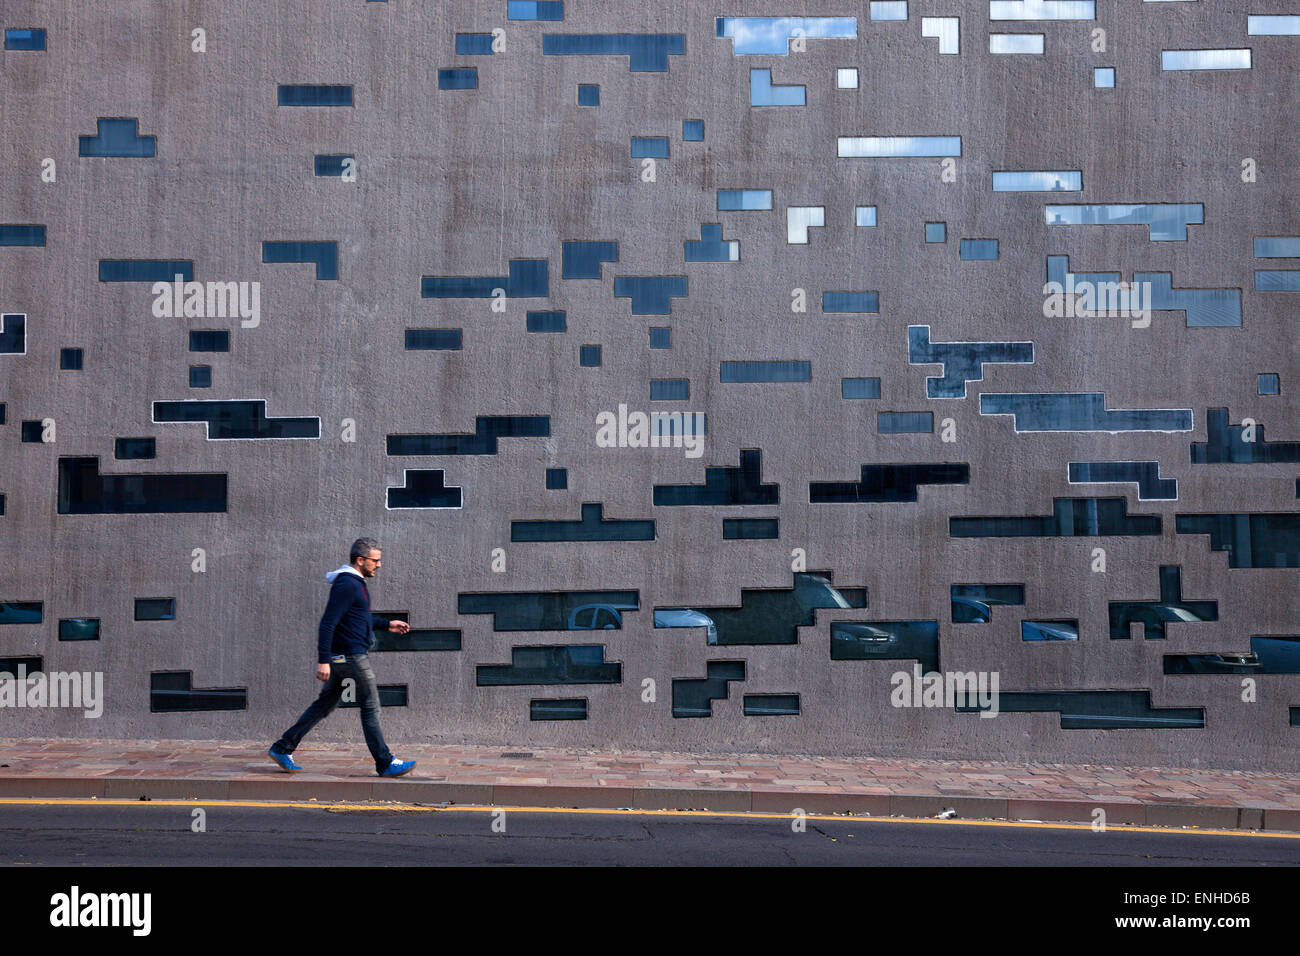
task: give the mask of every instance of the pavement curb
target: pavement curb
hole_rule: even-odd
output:
[[[301,775],[262,779],[133,777],[120,776],[76,777],[32,776],[0,777],[0,798],[126,799],[143,800],[189,799],[223,801],[241,800],[379,802],[586,809],[701,810],[792,814],[797,808],[811,814],[850,814],[860,816],[933,817],[948,809],[956,811],[952,819],[1092,823],[1097,807],[1105,811],[1105,824],[1285,832],[1300,832],[1300,810],[1233,805],[1145,802],[1134,800],[1087,800],[924,794],[847,792],[835,793],[802,790],[693,788],[464,783],[414,779],[386,780],[312,778]]]

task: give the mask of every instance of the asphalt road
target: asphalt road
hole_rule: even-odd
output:
[[[796,832],[789,818],[518,810],[401,810],[386,808],[340,810],[210,804],[170,805],[161,802],[115,805],[90,802],[73,805],[0,804],[0,865],[90,866],[517,866],[933,866],[956,867],[1011,866],[1293,866],[1300,862],[1300,838],[1201,834],[1194,831],[1138,832],[1112,828],[1105,832],[1008,824],[990,825],[809,818],[804,832]],[[196,806],[202,809],[203,830],[197,830]]]

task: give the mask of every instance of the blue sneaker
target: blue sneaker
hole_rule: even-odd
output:
[[[413,769],[416,764],[416,760],[406,761],[394,759],[385,770],[379,773],[380,776],[389,777],[394,777],[404,775]]]
[[[284,771],[288,772],[301,771],[303,768],[295,763],[291,755],[278,752],[273,749],[268,749],[268,754]]]

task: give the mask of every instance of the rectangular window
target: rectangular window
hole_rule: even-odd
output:
[[[284,84],[278,86],[278,105],[283,106],[314,107],[335,107],[344,106],[351,107],[353,103],[353,87],[349,85],[292,85]]]
[[[582,698],[577,699],[534,699],[530,701],[530,720],[537,721],[566,720],[588,720],[588,701]]]
[[[1300,16],[1293,15],[1273,16],[1260,16],[1250,15],[1248,19],[1248,35],[1257,36],[1293,36],[1300,35]]]
[[[318,177],[342,177],[345,170],[344,163],[348,160],[353,160],[355,169],[355,157],[348,154],[327,155],[317,154],[314,158],[314,174]]]
[[[1095,15],[1095,5],[1093,0],[989,0],[989,20],[994,21],[1014,20],[1037,21],[1092,20]]]
[[[842,158],[944,157],[961,157],[961,136],[918,136],[914,137],[838,137],[838,156]]]
[[[962,239],[960,243],[960,259],[965,260],[989,261],[998,259],[998,239]]]
[[[1042,54],[1044,50],[1045,36],[1041,34],[1008,34],[990,33],[989,38],[989,54]]]
[[[842,378],[842,399],[880,399],[880,378]]]
[[[799,694],[753,694],[743,696],[743,708],[745,716],[797,716],[800,712]]]
[[[1171,50],[1162,51],[1162,69],[1168,71],[1198,70],[1251,69],[1251,49],[1241,49]]]
[[[228,352],[230,338],[228,330],[198,330],[189,332],[189,351],[194,352]]]
[[[1253,242],[1255,258],[1300,258],[1300,237],[1256,237]]]
[[[904,21],[908,19],[908,5],[907,0],[869,0],[869,16],[872,21]]]
[[[689,399],[689,379],[662,379],[650,381],[650,401],[683,401]]]
[[[438,86],[440,90],[477,90],[477,67],[438,69]]]
[[[669,146],[668,137],[631,137],[631,158],[669,158]]]
[[[878,434],[896,434],[933,433],[933,412],[878,412],[877,430]]]
[[[374,633],[374,642],[372,648],[373,652],[415,652],[458,651],[462,650],[462,632],[458,629],[420,629],[412,628],[405,635],[382,631]]]
[[[724,383],[755,383],[806,382],[811,381],[811,364],[807,361],[725,361],[720,363],[720,381]]]
[[[174,620],[176,616],[176,598],[136,598],[134,604],[134,621],[155,621]]]
[[[562,311],[528,311],[526,315],[526,331],[533,333],[561,333],[566,331],[566,313]]]
[[[771,190],[718,190],[717,199],[717,207],[719,211],[772,210],[773,194]]]
[[[704,141],[704,120],[683,120],[683,126],[682,137],[683,141]]]
[[[46,29],[5,29],[4,49],[14,51],[42,51],[46,49]]]
[[[405,349],[410,350],[460,350],[462,346],[462,329],[405,329]]]
[[[156,439],[151,437],[142,437],[140,438],[116,438],[115,443],[115,458],[122,460],[144,460],[156,458]]]
[[[830,38],[853,39],[857,37],[857,17],[814,17],[716,17],[715,22],[715,35],[719,38],[732,38],[734,55],[788,55],[789,40],[793,38]]]
[[[193,365],[189,367],[189,387],[194,388],[210,388],[212,383],[211,367],[206,365]]]
[[[100,637],[100,620],[93,618],[74,618],[70,619],[60,619],[58,641],[98,641]]]
[[[0,625],[9,624],[28,624],[41,623],[43,619],[43,602],[0,601]]]
[[[994,192],[1077,191],[1082,190],[1082,176],[1079,170],[1059,170],[1057,171],[996,171],[992,173],[992,187]]]
[[[2,224],[0,228],[0,246],[44,246],[46,242],[45,226],[41,225],[15,224]]]
[[[628,69],[633,73],[667,73],[669,56],[684,56],[686,51],[686,36],[682,34],[542,34],[542,56],[628,56]]]
[[[562,0],[507,0],[507,20],[532,21],[563,21],[563,4]]]
[[[62,348],[60,355],[60,370],[83,370],[84,351],[80,348]]]
[[[191,281],[193,277],[193,262],[188,260],[99,260],[99,282],[173,282],[178,274],[183,281]]]
[[[1022,640],[1028,642],[1079,641],[1078,620],[1068,620],[1036,621],[1026,620],[1021,622]]]
[[[822,313],[827,314],[872,314],[879,312],[878,293],[873,291],[833,291],[823,293],[822,300]]]
[[[649,329],[650,339],[650,348],[655,349],[667,349],[671,348],[671,328],[657,327]]]
[[[777,539],[779,530],[778,518],[754,518],[750,519],[738,518],[733,519],[729,518],[723,520],[723,540],[752,540]]]
[[[1255,291],[1300,291],[1300,270],[1255,270]]]
[[[455,41],[455,51],[457,55],[493,55],[492,47],[493,37],[491,33],[457,33]]]

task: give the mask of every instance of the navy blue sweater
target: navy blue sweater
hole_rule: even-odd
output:
[[[371,615],[369,594],[361,575],[341,569],[326,576],[333,583],[328,602],[320,623],[318,633],[318,663],[330,663],[333,656],[366,654],[370,648],[373,630],[387,630],[390,620]]]

